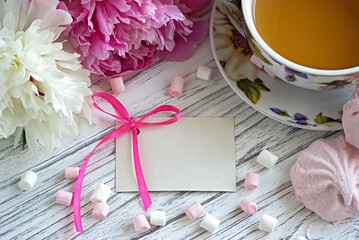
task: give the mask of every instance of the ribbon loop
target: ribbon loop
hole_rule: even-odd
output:
[[[88,162],[96,148],[108,141],[117,137],[130,130],[131,130],[132,134],[134,163],[137,182],[145,211],[150,207],[152,203],[142,171],[138,150],[137,128],[141,126],[162,125],[172,124],[180,119],[180,110],[172,105],[163,105],[158,107],[151,111],[143,117],[139,119],[135,117],[130,117],[126,108],[116,98],[109,94],[104,92],[98,92],[92,95],[94,107],[103,112],[121,121],[123,125],[113,131],[103,138],[90,153],[84,162],[80,170],[76,183],[73,202],[74,218],[77,233],[78,232],[83,232],[81,220],[81,194],[83,179]],[[168,120],[159,122],[144,122],[144,120],[150,116],[160,112],[174,112],[176,115]],[[97,105],[95,98],[97,97],[102,98],[110,104],[119,115],[115,115],[104,110]]]

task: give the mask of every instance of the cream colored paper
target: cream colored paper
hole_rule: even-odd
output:
[[[144,175],[149,191],[236,191],[235,149],[234,138],[234,118],[187,118],[183,117],[177,122],[169,125],[142,127],[138,136],[139,146],[139,153]],[[132,151],[132,137],[130,132],[116,138],[116,192],[127,192],[138,191],[133,162]],[[159,122],[169,118],[156,118]]]

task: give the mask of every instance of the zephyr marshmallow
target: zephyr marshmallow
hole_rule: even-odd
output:
[[[70,206],[72,201],[73,194],[69,192],[61,190],[59,190],[56,195],[56,201],[55,201],[56,203],[61,204],[66,206]]]
[[[220,220],[219,220],[215,217],[212,215],[207,213],[203,219],[200,225],[201,228],[203,228],[212,234],[217,231],[218,227],[220,223]]]
[[[98,202],[94,204],[94,207],[91,215],[96,219],[101,220],[105,219],[109,211],[109,207],[106,203],[100,202]]]
[[[160,226],[164,226],[166,223],[166,213],[163,211],[152,211],[150,215],[150,221],[151,225]]]
[[[197,70],[197,78],[204,80],[210,80],[212,76],[212,69],[208,67],[204,66],[199,66]]]
[[[204,209],[202,205],[197,201],[193,202],[193,203],[186,207],[184,211],[187,217],[192,220],[196,219],[201,216],[204,212]]]
[[[122,77],[116,77],[118,78],[114,78],[110,79],[110,84],[113,91],[113,93],[118,94],[124,91],[125,91],[125,87],[124,82]]]
[[[142,233],[148,231],[150,229],[150,225],[145,215],[139,214],[141,215],[138,215],[133,218],[133,222],[135,230],[138,233]]]
[[[76,179],[78,177],[79,173],[79,167],[67,167],[65,170],[65,178],[70,179]]]
[[[255,189],[259,186],[260,176],[259,174],[255,173],[247,172],[246,175],[244,185],[245,188],[251,190]]]
[[[270,216],[264,213],[260,221],[259,225],[259,229],[263,230],[267,232],[272,232],[274,229],[277,223],[277,219],[274,217]]]
[[[257,162],[261,164],[267,168],[269,169],[273,167],[275,165],[279,158],[277,156],[265,149],[263,150],[262,150],[260,154],[259,154],[257,158]]]
[[[98,183],[96,186],[95,190],[90,198],[90,199],[93,203],[100,202],[106,203],[108,199],[109,198],[111,193],[111,189],[106,185],[102,183]]]
[[[249,214],[253,214],[257,213],[258,208],[257,204],[253,202],[246,199],[244,199],[240,202],[240,206],[243,211]]]
[[[169,92],[170,95],[176,98],[180,97],[182,94],[184,82],[184,79],[182,77],[178,76],[174,76],[172,79],[170,87]]]
[[[37,174],[34,172],[29,170],[29,171],[24,172],[21,177],[21,179],[18,185],[21,189],[27,191],[25,190],[30,190],[35,184],[37,180]]]
[[[315,141],[306,149],[299,152],[296,162],[290,170],[290,176],[292,184],[297,200],[307,208],[314,212],[323,219],[334,224],[343,220],[359,217],[359,209],[358,205],[359,199],[359,191],[358,187],[359,183],[358,171],[359,167],[359,150],[347,142],[342,134],[341,135],[335,138],[321,139]]]

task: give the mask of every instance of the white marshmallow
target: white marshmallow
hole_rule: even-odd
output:
[[[261,164],[267,168],[269,169],[273,167],[275,165],[279,158],[277,156],[265,149],[263,150],[262,150],[260,154],[259,154],[257,158],[257,162]]]
[[[35,184],[37,180],[37,174],[35,172],[31,171],[27,171],[22,174],[21,179],[19,183],[19,187],[23,190],[30,190]]]
[[[291,238],[291,240],[308,240],[304,237],[302,236],[299,236]]]
[[[163,211],[152,211],[150,215],[150,223],[151,225],[160,226],[164,226],[166,223],[166,213]]]
[[[90,200],[94,203],[101,202],[106,203],[111,193],[111,189],[106,185],[102,183],[98,183],[96,186],[95,190],[90,198]]]
[[[204,80],[210,80],[212,76],[212,69],[208,67],[204,66],[199,66],[197,70],[197,78]]]
[[[211,233],[212,235],[217,230],[220,223],[220,220],[219,220],[215,217],[212,215],[207,213],[203,219],[200,225],[200,227],[205,229]]]
[[[262,219],[260,221],[259,225],[259,229],[263,230],[267,232],[272,232],[274,229],[277,223],[277,219],[266,214],[263,214]]]

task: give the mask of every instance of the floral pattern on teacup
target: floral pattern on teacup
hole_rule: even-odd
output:
[[[306,115],[297,112],[293,114],[293,116],[289,114],[288,113],[286,109],[281,109],[273,107],[269,109],[276,114],[281,116],[291,118],[286,121],[293,123],[305,126],[310,125],[316,128],[317,124],[325,124],[330,125],[337,124],[341,124],[341,118],[336,119],[326,116],[323,115],[322,112],[317,114],[314,120],[316,124],[312,124],[308,121],[311,119],[306,116]]]

